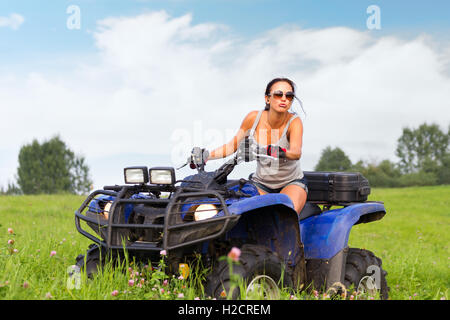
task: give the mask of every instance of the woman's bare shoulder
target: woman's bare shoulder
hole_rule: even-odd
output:
[[[259,112],[258,110],[254,110],[254,111],[249,112],[245,117],[242,123],[241,128],[246,129],[250,129],[253,125],[254,121],[255,121],[257,116]]]
[[[288,136],[289,136],[293,129],[294,130],[301,132],[303,131],[303,125],[302,121],[300,117],[295,115],[292,115],[291,118],[293,118],[290,124],[287,132]]]
[[[302,125],[302,121],[300,117],[296,115],[292,115],[292,118],[294,118],[291,123],[292,124],[298,125]]]

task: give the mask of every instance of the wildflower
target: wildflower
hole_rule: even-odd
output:
[[[314,290],[313,293],[314,297],[317,298],[318,298],[318,294],[319,295],[317,290]]]
[[[15,244],[14,243],[14,241],[15,240],[12,239],[8,240],[8,244],[11,245]]]
[[[26,280],[23,284],[23,288],[27,289],[29,286],[29,284]]]
[[[143,278],[140,279],[140,284],[144,285],[143,284],[145,283],[145,279]]]
[[[46,299],[52,299],[53,297],[50,292],[47,292],[45,296]]]
[[[228,254],[228,257],[232,260],[236,262],[239,261],[239,258],[241,254],[241,250],[238,248],[237,247],[233,247]]]
[[[50,256],[51,257],[55,256],[56,255],[56,251],[51,251]]]
[[[178,296],[178,298],[184,298],[184,294],[183,293],[179,293]]]
[[[160,290],[161,295],[162,293],[163,295],[165,291],[162,287]]]
[[[222,292],[221,290],[220,297],[225,298],[226,296],[226,292],[223,290]]]
[[[350,300],[354,300],[354,296],[352,294],[350,297]]]
[[[9,234],[13,234],[14,232],[12,228],[8,228],[8,232]]]
[[[165,250],[161,250],[160,253],[160,255],[165,256],[167,255],[167,251]]]
[[[117,296],[119,292],[117,291],[119,290],[115,290],[111,292],[112,297],[113,296]]]
[[[178,280],[184,280],[184,278],[181,274],[178,278]]]
[[[13,253],[18,253],[18,249],[14,248],[13,251]]]
[[[446,300],[446,298],[445,297],[441,297],[440,300]]]
[[[163,281],[163,285],[166,286],[167,286],[168,282],[167,278],[166,280]]]
[[[130,287],[134,286],[134,280],[130,279],[128,282],[128,284]]]
[[[194,300],[200,300],[200,298],[199,297],[195,297]]]

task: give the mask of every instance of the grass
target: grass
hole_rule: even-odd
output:
[[[450,253],[449,249],[450,241],[450,186],[432,186],[392,189],[374,189],[369,199],[383,201],[385,205],[387,213],[383,219],[374,223],[355,226],[350,235],[349,243],[351,247],[365,248],[374,252],[383,262],[383,267],[388,273],[387,279],[392,299],[448,299],[450,283]]]
[[[41,195],[37,196],[0,196],[0,299],[7,300],[48,299],[86,299],[93,300],[116,299],[208,299],[204,295],[200,284],[206,272],[199,264],[187,279],[170,278],[164,272],[164,264],[159,271],[136,265],[133,261],[127,260],[113,270],[110,263],[101,274],[88,282],[82,273],[80,289],[68,289],[68,267],[74,264],[76,255],[85,252],[91,242],[77,232],[74,223],[74,210],[80,206],[85,197],[73,195]],[[355,226],[350,235],[350,247],[367,248],[383,260],[383,268],[388,272],[387,280],[390,290],[390,298],[399,300],[418,299],[448,299],[450,254],[449,250],[450,196],[450,186],[437,186],[397,189],[373,189],[369,199],[384,201],[387,211],[386,217],[377,222]],[[310,296],[304,293],[293,295],[284,290],[279,299],[316,299],[321,297]],[[11,228],[13,233],[7,231]]]

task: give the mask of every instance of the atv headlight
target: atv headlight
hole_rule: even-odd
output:
[[[147,167],[143,166],[144,167],[129,167],[124,169],[124,173],[125,181],[126,184],[143,184],[148,182],[149,178],[148,174]]]
[[[150,181],[151,184],[166,185],[171,185],[175,184],[175,173],[174,168],[168,167],[157,167],[149,169]]]
[[[108,201],[105,205],[104,210],[103,208],[103,213],[104,217],[108,220],[110,211],[112,205],[112,201]]]
[[[194,215],[194,220],[197,221],[208,219],[213,217],[218,214],[218,211],[216,206],[212,204],[203,204],[198,206],[195,210]]]

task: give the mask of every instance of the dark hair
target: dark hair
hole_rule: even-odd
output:
[[[302,103],[299,98],[295,95],[295,91],[296,87],[295,83],[291,80],[287,78],[279,77],[281,78],[275,78],[268,83],[266,87],[265,94],[267,97],[270,93],[270,91],[273,85],[278,82],[286,82],[291,86],[293,93],[294,91],[295,99],[299,102],[302,109],[305,114]],[[270,109],[270,105],[266,103],[265,108],[264,110],[268,110]]]

